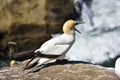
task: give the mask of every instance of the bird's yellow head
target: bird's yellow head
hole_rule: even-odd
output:
[[[14,60],[10,61],[10,67],[13,67],[16,62],[17,61]]]
[[[68,20],[64,23],[63,28],[63,32],[67,34],[73,34],[74,33],[73,29],[74,29],[80,33],[79,31],[74,28],[74,27],[76,24],[80,24],[84,22],[80,22],[73,20]]]

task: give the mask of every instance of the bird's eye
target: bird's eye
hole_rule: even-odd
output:
[[[70,29],[74,29],[72,26]]]

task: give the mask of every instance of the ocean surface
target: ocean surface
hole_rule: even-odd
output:
[[[93,0],[92,6],[91,10],[93,11],[93,18],[94,26],[91,26],[90,23],[88,15],[87,11],[88,12],[87,8],[85,4],[83,6],[83,12],[82,10],[83,15],[82,18],[85,23],[81,25],[81,24],[76,26],[77,29],[82,32],[82,34],[78,34],[76,31],[76,40],[74,44],[70,50],[67,54],[67,58],[68,56],[70,60],[82,61],[89,62],[95,64],[100,64],[104,66],[114,67],[114,65],[116,58],[120,56],[120,22],[120,0]]]

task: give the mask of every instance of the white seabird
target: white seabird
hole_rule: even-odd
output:
[[[115,68],[105,68],[109,71],[112,71],[114,73],[120,78],[120,57],[118,58],[117,59],[115,63]]]
[[[120,59],[119,57],[116,61],[115,66],[115,71],[116,75],[120,78]]]
[[[72,20],[69,20],[65,22],[63,26],[63,34],[54,38],[53,38],[49,40],[44,43],[43,44],[39,49],[35,50],[35,56],[27,63],[25,69],[23,70],[31,68],[31,65],[33,68],[33,64],[36,65],[40,65],[48,63],[52,61],[58,60],[60,59],[64,59],[66,54],[73,44],[75,40],[75,31],[79,32],[80,33],[75,27],[76,24],[80,24],[84,22],[80,22]]]

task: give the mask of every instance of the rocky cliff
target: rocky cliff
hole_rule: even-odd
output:
[[[0,79],[5,80],[34,80],[32,79],[37,80],[119,80],[117,76],[116,76],[114,72],[110,71],[103,67],[97,65],[87,64],[69,64],[59,65],[61,64],[52,65],[48,67],[44,68],[41,70],[35,73],[32,73],[26,74],[27,71],[23,71],[23,62],[22,64],[18,64],[15,66],[10,68],[8,67],[2,68],[0,71]]]
[[[7,50],[8,51],[7,45],[8,41],[13,41],[17,43],[17,51],[19,52],[24,50],[35,49],[39,47],[40,47],[41,44],[47,40],[50,39],[50,34],[52,33],[61,32],[63,23],[68,19],[74,19],[75,17],[75,13],[72,0],[35,0],[0,0],[0,54],[1,54],[0,56],[4,57],[8,54]]]

